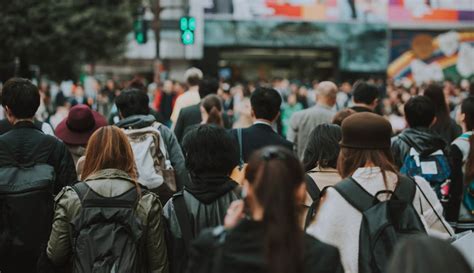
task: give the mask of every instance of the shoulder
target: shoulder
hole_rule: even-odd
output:
[[[310,255],[315,257],[319,257],[323,256],[328,257],[332,256],[335,257],[339,257],[339,253],[338,249],[334,246],[325,243],[321,241],[309,234],[305,233],[304,235],[304,239],[305,249],[307,251],[307,255]]]

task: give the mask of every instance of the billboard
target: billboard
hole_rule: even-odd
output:
[[[388,17],[389,21],[396,22],[434,22],[438,21],[449,22],[474,22],[474,0],[394,0],[390,0],[388,10],[389,12]]]

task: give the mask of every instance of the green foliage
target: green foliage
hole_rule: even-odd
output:
[[[139,1],[127,0],[0,0],[0,65],[4,67],[13,62],[15,57],[19,57],[23,66],[34,64],[40,67],[42,74],[46,74],[55,79],[74,78],[78,76],[78,67],[84,63],[94,63],[100,60],[107,60],[120,57],[124,50],[126,34],[132,30],[133,13]]]

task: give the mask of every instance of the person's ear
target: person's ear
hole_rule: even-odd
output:
[[[256,119],[256,116],[253,107],[251,110],[251,117],[254,119]]]
[[[379,102],[379,99],[378,98],[374,100],[371,106],[374,110],[377,106]]]
[[[118,111],[119,117],[121,119],[123,119],[124,118],[121,111]]]
[[[272,121],[272,123],[273,123],[278,120],[281,114],[280,110]]]
[[[12,113],[10,108],[8,106],[4,106],[6,107],[4,108],[6,117],[10,124],[11,124],[15,123],[12,121],[14,121],[14,117]]]
[[[300,204],[305,202],[306,200],[307,195],[306,192],[306,183],[303,182],[296,190],[295,194],[296,200]]]

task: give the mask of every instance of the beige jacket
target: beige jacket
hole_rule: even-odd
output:
[[[79,215],[81,211],[81,203],[78,196],[72,187],[65,187],[57,196],[55,200],[55,213],[50,237],[47,248],[47,255],[55,265],[62,265],[68,262],[72,255],[71,234],[70,221]],[[146,253],[149,266],[148,271],[154,273],[168,273],[168,265],[166,245],[164,235],[164,225],[161,219],[162,211],[162,207],[156,194],[148,192],[141,197],[136,209],[136,213],[147,226],[146,236],[146,250],[143,252]],[[129,190],[135,186],[128,175],[122,171],[114,169],[106,169],[96,173],[88,178],[86,182],[90,188],[97,193],[105,197],[114,197],[122,194]]]
[[[324,242],[338,247],[341,254],[341,259],[346,273],[358,273],[359,239],[358,241],[362,217],[362,213],[353,207],[333,188],[329,188],[326,193],[323,199],[314,222],[308,228],[306,232]],[[433,205],[438,214],[442,217],[443,211],[442,207],[435,193],[431,188],[428,182],[420,177],[415,177],[415,180],[418,185],[413,202],[413,206],[417,211],[429,235],[435,236],[443,238],[448,238],[449,234],[442,224],[441,221],[448,227],[451,234],[455,234],[443,217],[440,221],[428,202],[428,201]],[[378,167],[371,168],[359,168],[352,176],[365,190],[374,195],[379,191],[385,189],[382,173]],[[398,178],[396,174],[392,173],[387,173],[387,179],[388,189],[394,191]],[[429,200],[426,200],[419,190],[420,187]]]

